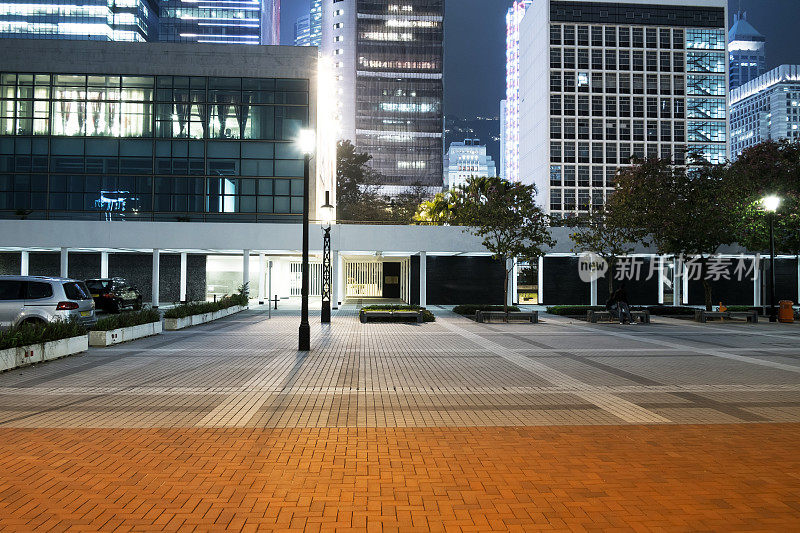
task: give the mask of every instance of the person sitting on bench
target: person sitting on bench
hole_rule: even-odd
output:
[[[631,324],[635,324],[630,311],[627,294],[625,290],[625,285],[623,282],[611,296],[606,303],[606,308],[611,314],[613,316],[619,319],[620,324],[624,324],[626,319]]]

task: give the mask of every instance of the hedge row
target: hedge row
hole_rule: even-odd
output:
[[[84,326],[75,321],[57,321],[40,325],[23,325],[4,331],[0,332],[0,350],[44,343],[84,335],[88,332]]]
[[[504,307],[500,305],[466,304],[464,305],[458,305],[453,308],[454,313],[465,316],[471,316],[475,315],[477,311],[504,311]],[[508,311],[513,312],[518,312],[521,310],[516,306],[508,306]]]
[[[146,308],[139,311],[135,311],[112,315],[99,319],[96,324],[92,329],[99,331],[108,331],[121,328],[137,326],[161,321],[161,316],[159,311],[150,308]]]
[[[658,306],[632,306],[631,310],[635,311],[642,310],[648,310],[652,316],[693,316],[697,308],[690,307],[676,306],[677,307],[660,305]],[[562,316],[579,316],[584,317],[589,310],[598,311],[602,311],[606,310],[605,306],[572,305],[572,306],[563,305],[547,307],[547,313]],[[735,310],[732,305],[728,310]]]
[[[431,311],[425,308],[422,308],[418,305],[388,305],[376,304],[362,307],[362,310],[369,311],[416,311],[421,310],[422,312],[424,322],[435,322],[435,317]]]
[[[235,306],[248,306],[248,299],[246,295],[236,294],[238,295],[226,296],[215,302],[195,302],[179,305],[164,312],[164,318],[170,318],[177,319],[202,314],[210,313],[220,311]]]

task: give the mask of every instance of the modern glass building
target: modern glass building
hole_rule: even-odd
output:
[[[311,114],[314,93],[311,82],[317,55],[298,48],[209,47],[159,44],[129,45],[81,42],[14,41],[20,59],[4,64],[0,77],[0,218],[115,220],[245,221],[297,221],[302,213],[303,187],[303,158],[295,143],[299,130],[314,125]],[[76,64],[67,58],[94,57],[93,62]],[[277,66],[292,62],[290,70]]]
[[[294,46],[310,46],[310,15],[305,15],[296,19],[294,26]]]
[[[158,0],[91,0],[67,2],[44,0],[0,0],[0,38],[45,39],[59,39],[142,42],[156,40],[158,31]]]
[[[690,164],[695,156],[716,164],[727,158],[727,116],[726,3],[722,0],[693,3],[682,0],[665,0],[657,4],[642,0],[610,3],[567,0],[549,0],[529,6],[520,27],[520,173],[522,181],[537,184],[540,204],[556,216],[571,216],[602,205],[613,190],[618,167],[630,164],[632,158],[661,157],[680,165]]]
[[[159,40],[163,42],[186,42],[252,44],[276,45],[280,44],[280,0],[200,0],[189,2],[182,0],[161,0],[161,8],[159,26]]]
[[[729,32],[729,63],[730,89],[732,90],[766,73],[766,38],[755,29],[746,19],[746,13],[741,12],[734,15],[734,23]]]

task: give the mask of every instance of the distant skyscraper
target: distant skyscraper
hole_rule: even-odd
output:
[[[191,42],[256,44],[275,45],[280,44],[280,0],[198,0],[188,3],[183,0],[162,0],[159,27],[159,40],[167,42]]]
[[[326,0],[323,5],[323,23],[322,48],[324,55],[333,59],[340,108],[341,138],[353,140],[356,147],[372,156],[371,165],[383,178],[384,193],[394,194],[416,183],[441,188],[443,176],[443,119],[442,106],[443,26],[444,0],[406,0],[401,3],[391,0]]]
[[[520,71],[520,24],[532,0],[516,0],[509,9],[506,16],[507,37],[506,46],[506,77],[505,130],[501,130],[504,140],[505,147],[503,168],[505,179],[512,181],[519,181],[519,163],[520,159],[519,148],[519,137],[520,133],[519,112],[520,108],[519,95]]]
[[[300,17],[295,21],[294,28],[294,46],[310,46],[310,15],[305,15]]]
[[[311,0],[309,19],[309,45],[318,47],[321,45],[322,37],[322,8],[323,0]]]
[[[499,175],[501,179],[506,179],[507,172],[506,169],[506,139],[507,117],[506,112],[507,100],[501,100],[500,105],[500,170]]]
[[[734,14],[734,23],[729,32],[730,89],[732,90],[764,74],[766,70],[766,39],[746,19],[746,12]]]
[[[65,2],[49,0],[0,0],[0,38],[53,39],[116,41],[144,42],[157,39],[158,0],[147,0],[136,2],[125,0],[111,0],[100,2]]]
[[[445,158],[445,187],[451,189],[465,185],[470,177],[493,177],[497,176],[495,163],[487,153],[486,145],[481,145],[479,139],[465,139],[464,142],[452,142]]]
[[[733,159],[739,156],[744,149],[764,141],[771,140],[788,139],[792,141],[800,141],[800,65],[783,65],[731,91],[730,95],[731,115],[731,150]]]

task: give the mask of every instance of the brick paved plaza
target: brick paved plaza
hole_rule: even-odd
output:
[[[231,529],[510,530],[567,529],[790,530],[800,528],[800,324],[700,324],[656,318],[651,326],[592,325],[549,316],[539,325],[477,324],[435,306],[436,324],[359,324],[354,309],[340,310],[326,329],[312,315],[312,353],[300,355],[296,350],[298,313],[281,310],[268,321],[266,310],[252,310],[215,323],[0,374],[0,530],[212,530]]]

